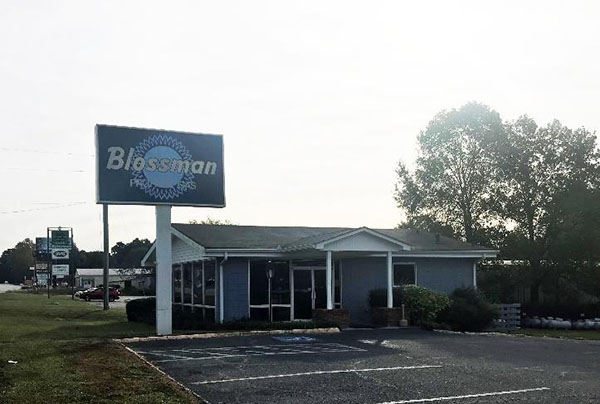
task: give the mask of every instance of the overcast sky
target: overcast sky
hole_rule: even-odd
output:
[[[394,227],[403,218],[394,201],[395,167],[399,159],[411,165],[416,156],[416,137],[437,111],[459,107],[472,99],[489,105],[509,120],[527,112],[542,125],[557,117],[567,126],[600,129],[600,2],[472,1],[406,2],[394,1],[236,2],[12,1],[0,1],[0,252],[27,237],[43,236],[47,226],[73,226],[76,243],[85,250],[102,249],[101,207],[95,204],[93,127],[96,123],[224,134],[227,208],[221,209],[199,208],[173,208],[174,223],[212,216],[239,224]],[[139,237],[154,238],[154,211],[152,207],[110,207],[111,244]]]

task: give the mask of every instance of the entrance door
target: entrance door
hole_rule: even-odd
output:
[[[312,310],[316,308],[326,308],[326,274],[324,269],[308,268],[294,270],[294,319],[312,319]]]
[[[312,319],[312,270],[293,270],[294,284],[294,319]]]

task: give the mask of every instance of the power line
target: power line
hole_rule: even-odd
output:
[[[76,156],[95,157],[95,155],[93,154],[76,153],[70,152],[51,151],[47,150],[40,150],[30,149],[16,148],[0,147],[0,150],[4,151],[15,152],[28,153],[51,154],[60,154],[65,155]]]
[[[0,167],[0,170],[21,171],[43,172],[59,172],[82,173],[91,172],[88,170],[64,170],[60,169],[42,168],[32,168],[26,167],[28,168],[6,167]]]
[[[30,212],[34,211],[38,211],[50,209],[62,208],[67,207],[88,204],[92,202],[88,202],[80,201],[82,202],[77,202],[59,205],[43,207],[26,209],[15,210],[7,211],[0,211],[0,214],[16,214]]]

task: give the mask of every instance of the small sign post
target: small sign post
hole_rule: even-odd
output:
[[[159,335],[172,334],[172,275],[171,206],[225,207],[223,140],[222,135],[215,135],[100,125],[96,125],[96,199],[98,204],[103,204],[105,260],[104,264],[105,306],[108,307],[108,204],[154,205],[156,218],[156,330]]]

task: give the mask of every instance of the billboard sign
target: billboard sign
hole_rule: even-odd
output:
[[[167,205],[225,207],[224,186],[224,176],[223,139],[221,135],[214,135],[100,125],[96,125],[96,182],[97,203],[114,204]]]
[[[52,250],[57,249],[70,249],[71,247],[70,230],[51,230],[51,235],[50,246]]]
[[[44,237],[36,237],[36,252],[38,255],[42,255],[46,253],[48,253],[48,238]]]
[[[51,258],[54,260],[69,259],[69,255],[70,249],[54,248],[51,251]]]
[[[36,276],[37,281],[39,285],[47,285],[48,275],[47,273],[40,273],[38,272]]]
[[[36,262],[35,265],[35,269],[38,270],[47,270],[48,268],[48,263],[46,262]]]
[[[68,276],[69,274],[69,265],[67,264],[55,264],[53,265],[52,266],[52,275],[55,276],[59,277]]]

